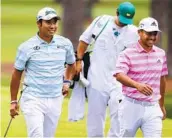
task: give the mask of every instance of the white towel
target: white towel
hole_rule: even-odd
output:
[[[85,94],[85,86],[84,88],[82,84],[80,84],[80,80],[79,82],[75,82],[75,85],[73,89],[72,94],[70,98],[68,109],[68,120],[72,122],[78,121],[83,119],[84,118],[85,110],[85,99],[86,101]]]
[[[89,84],[89,82],[85,77],[84,79],[83,70],[80,74],[80,79],[79,81],[75,81],[74,87],[69,101],[68,110],[68,120],[72,122],[78,121],[83,119],[84,118],[85,110],[85,103],[86,99],[85,94],[85,86],[86,88]]]
[[[80,73],[80,82],[82,83],[83,87],[85,87],[89,86],[90,83],[89,82],[86,78],[85,79],[82,73]]]

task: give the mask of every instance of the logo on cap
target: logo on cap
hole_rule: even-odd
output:
[[[140,25],[140,28],[143,28],[144,24],[142,22]]]
[[[54,11],[47,11],[46,10],[45,15],[52,14],[56,14],[56,12]]]
[[[156,21],[152,22],[151,26],[156,26],[158,25],[154,22]]]
[[[127,12],[126,16],[129,17],[132,15],[128,13]]]

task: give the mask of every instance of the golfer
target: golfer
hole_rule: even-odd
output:
[[[64,95],[62,94],[66,95],[69,89],[70,81],[72,76],[72,72],[74,68],[75,58],[72,44],[69,39],[63,37],[55,34],[58,26],[58,22],[60,19],[55,10],[49,7],[45,7],[38,12],[37,17],[37,24],[38,30],[37,34],[26,41],[19,46],[12,76],[11,84],[10,88],[11,94],[11,104],[10,111],[11,117],[15,117],[18,113],[18,109],[17,96],[21,78],[23,72],[25,72],[24,79],[24,85],[25,89],[23,92],[21,100],[21,109],[24,115],[26,122],[28,134],[28,137],[54,137],[56,129],[61,112],[62,104]],[[66,73],[64,71],[64,65],[66,61],[67,65]],[[65,73],[65,77],[63,79],[64,73]]]
[[[125,97],[120,105],[119,109],[121,129],[121,137],[134,137],[139,127],[143,133],[143,137],[154,137],[158,138],[161,137],[162,129],[162,122],[166,117],[166,112],[164,104],[164,100],[166,81],[165,77],[168,73],[166,57],[165,51],[156,46],[155,45],[158,35],[160,31],[158,27],[158,22],[154,18],[148,17],[141,20],[139,24],[138,32],[140,37],[139,41],[129,48],[122,52],[119,57],[116,67],[116,73],[115,75],[118,81],[120,81],[123,85],[123,93]]]

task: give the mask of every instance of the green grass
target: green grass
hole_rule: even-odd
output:
[[[79,136],[81,137],[86,136],[86,119],[83,120],[76,123],[68,122],[67,120],[68,110],[67,108],[69,99],[67,98],[65,98],[63,105],[62,115],[60,119],[58,128],[56,134],[56,136],[62,136],[60,137],[67,136],[72,136],[76,137]],[[10,75],[5,74],[5,75],[2,76],[2,80],[1,97],[1,127],[2,137],[4,133],[10,119],[9,112],[9,107],[10,95],[9,91]],[[163,136],[166,137],[172,137],[172,100],[171,102],[172,96],[172,90],[171,92],[167,92],[167,94],[165,98],[165,102],[167,113],[167,117],[168,117],[163,123]],[[14,120],[13,121],[9,131],[8,136],[12,136],[23,137],[27,135],[26,132],[26,128],[24,119],[22,114],[21,114]],[[109,116],[107,116],[107,121],[105,130],[105,134],[107,134],[109,127],[110,123],[109,118]],[[137,136],[142,136],[141,131],[138,131]],[[20,129],[19,127],[20,125]]]
[[[62,115],[61,116],[58,127],[56,132],[56,136],[66,137],[68,136],[81,137],[86,136],[86,119],[83,120],[76,123],[77,122],[68,122],[67,118],[68,112],[68,105],[69,99],[67,98],[65,98],[63,105]],[[2,87],[1,89],[2,93],[1,110],[1,128],[2,136],[3,136],[8,124],[9,120],[10,120],[9,111],[9,102],[10,100],[9,87]],[[20,137],[26,137],[27,135],[25,122],[22,113],[20,113],[20,115],[15,118],[12,123],[9,130],[8,135],[10,137],[15,137],[13,136]],[[164,122],[163,120],[163,137],[172,137],[172,119],[167,118]],[[109,115],[107,115],[107,121],[105,130],[105,134],[107,134],[109,127],[110,124]],[[172,106],[172,102],[170,103],[169,102],[171,98],[171,97],[168,99],[169,96],[165,97],[169,100],[166,100],[168,104],[170,104],[169,106]],[[142,136],[140,129],[137,134],[137,136]]]

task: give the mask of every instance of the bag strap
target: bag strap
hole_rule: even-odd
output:
[[[97,39],[103,31],[107,25],[110,19],[110,17],[106,22],[104,26],[97,36],[95,38],[95,42]]]
[[[101,30],[100,31],[96,37],[93,33],[92,36],[93,40],[89,45],[89,49],[88,47],[87,52],[89,51],[89,53],[93,53],[92,52],[94,45],[95,42],[100,35],[103,31],[107,25],[110,20],[110,18],[108,18],[108,19]],[[102,16],[95,22],[94,26],[95,28],[95,26],[98,22],[101,18],[102,19],[103,16]]]

